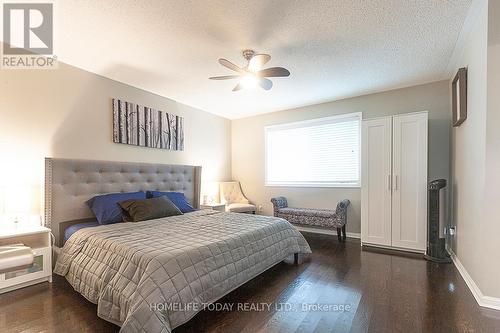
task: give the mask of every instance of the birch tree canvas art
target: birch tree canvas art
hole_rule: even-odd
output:
[[[184,150],[183,118],[158,110],[117,99],[113,99],[113,142],[119,143],[147,147],[174,150]]]

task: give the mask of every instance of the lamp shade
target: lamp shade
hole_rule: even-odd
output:
[[[0,212],[3,216],[3,219],[25,223],[29,223],[34,216],[40,216],[40,210],[41,206],[40,201],[40,191],[39,186],[27,185],[25,186],[5,187],[0,189]]]
[[[5,215],[6,211],[5,207],[6,205],[6,197],[5,193],[6,191],[4,187],[0,187],[0,215]]]
[[[214,181],[210,181],[210,182],[203,183],[202,188],[202,192],[203,202],[206,203],[213,203],[218,201],[219,189],[219,183]]]

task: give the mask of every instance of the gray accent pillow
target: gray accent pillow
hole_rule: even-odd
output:
[[[183,214],[167,197],[163,196],[161,197],[146,199],[134,199],[118,202],[118,204],[121,208],[123,212],[123,219],[127,222],[135,222],[154,219],[171,216],[179,215]]]

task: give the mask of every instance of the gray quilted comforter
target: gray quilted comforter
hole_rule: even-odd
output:
[[[213,302],[294,253],[311,253],[309,245],[300,233],[288,222],[279,218],[245,214],[223,213],[207,210],[202,210],[183,215],[134,223],[122,223],[78,230],[66,243],[56,263],[55,273],[64,276],[75,289],[90,301],[98,305],[98,316],[121,326],[121,332],[168,332],[192,318],[205,305]]]

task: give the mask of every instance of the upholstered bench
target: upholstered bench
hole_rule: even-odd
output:
[[[349,199],[344,199],[337,204],[336,210],[322,209],[296,208],[288,207],[287,199],[284,197],[271,198],[274,208],[274,216],[282,218],[293,224],[300,226],[306,226],[324,228],[336,228],[339,241],[345,240],[346,236],[347,208],[350,203]]]

